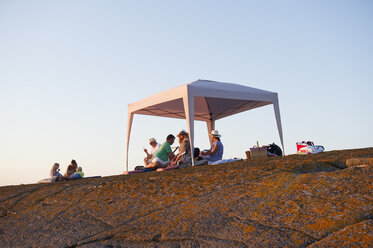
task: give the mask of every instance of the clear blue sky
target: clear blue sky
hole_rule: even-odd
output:
[[[373,72],[373,1],[363,1],[155,1],[1,1],[0,3],[0,185],[32,183],[47,177],[54,161],[60,163],[63,172],[72,159],[76,159],[87,176],[121,174],[125,168],[125,137],[127,120],[127,105],[157,92],[199,79],[205,79],[242,84],[279,93],[286,153],[296,153],[295,142],[303,140],[312,140],[330,150],[369,147],[373,145],[373,117],[372,112]],[[225,158],[245,156],[244,152],[258,141],[262,144],[279,143],[272,105],[219,120],[216,124],[225,146]],[[146,116],[135,116],[130,151],[130,168],[142,163],[144,154],[142,150],[150,136],[162,141],[168,133],[176,133],[186,127],[186,121]],[[209,147],[205,123],[196,122],[196,145],[202,148]]]

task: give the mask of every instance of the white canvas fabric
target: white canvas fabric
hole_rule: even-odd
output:
[[[258,89],[242,85],[204,80],[197,80],[197,81],[179,86],[159,93],[128,105],[128,119],[126,143],[126,168],[128,172],[128,156],[130,136],[133,118],[134,114],[138,114],[160,116],[174,118],[186,119],[188,131],[190,135],[190,143],[192,150],[194,146],[194,120],[206,121],[209,135],[215,128],[215,121],[225,117],[245,111],[271,104],[273,104],[275,116],[283,152],[284,153],[283,137],[278,98],[277,93]]]

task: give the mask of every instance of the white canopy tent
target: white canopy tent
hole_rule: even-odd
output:
[[[128,105],[128,121],[126,143],[126,168],[128,172],[128,156],[130,136],[134,114],[140,114],[185,119],[187,122],[187,127],[190,137],[190,144],[193,152],[194,142],[194,120],[206,121],[208,132],[215,129],[215,121],[222,118],[245,111],[271,104],[273,104],[276,121],[283,152],[284,152],[283,136],[277,92],[276,93],[236,84],[218,82],[206,80],[197,80],[197,81],[179,86],[156,94],[144,99]]]

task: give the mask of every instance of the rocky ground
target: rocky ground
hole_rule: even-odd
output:
[[[320,154],[300,156],[295,155],[279,158],[246,160],[222,165],[188,168],[162,172],[155,172],[53,183],[0,187],[0,247],[373,247],[373,148],[363,149],[327,152]]]

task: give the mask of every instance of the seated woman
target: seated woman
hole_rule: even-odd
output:
[[[74,173],[78,167],[77,162],[74,160],[72,160],[70,165],[69,165],[65,174],[63,175],[66,177],[68,177],[72,175],[73,173],[74,175]]]
[[[57,181],[59,177],[62,177],[62,174],[59,173],[60,169],[59,170],[59,165],[58,163],[54,163],[50,172],[50,178],[49,178],[51,182]]]
[[[82,171],[82,167],[78,167],[75,173],[70,176],[69,175],[69,179],[79,179],[84,177],[84,173]]]
[[[171,165],[187,164],[191,157],[191,151],[190,146],[189,137],[188,133],[184,130],[182,130],[177,136],[179,139],[179,143],[180,147],[179,148],[179,152],[174,158],[171,162]]]
[[[209,150],[200,152],[201,157],[206,160],[210,162],[214,162],[220,160],[222,160],[223,152],[224,148],[222,143],[220,140],[221,135],[219,134],[217,130],[212,130],[211,134],[210,134],[212,137],[212,145],[210,149]]]
[[[167,136],[166,140],[162,145],[158,151],[155,155],[154,158],[150,164],[145,167],[147,168],[151,168],[155,169],[160,167],[163,168],[167,167],[170,164],[169,159],[172,160],[174,156],[173,152],[172,151],[171,146],[174,142],[175,138],[176,137],[171,134]]]

